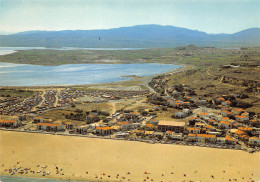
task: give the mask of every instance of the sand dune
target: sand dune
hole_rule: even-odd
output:
[[[64,136],[37,134],[5,131],[0,131],[0,173],[3,175],[10,175],[4,169],[12,168],[15,164],[17,166],[29,167],[36,171],[40,169],[44,171],[40,168],[43,164],[48,166],[45,172],[50,171],[50,175],[45,177],[50,178],[75,179],[87,180],[114,181],[126,181],[130,180],[135,182],[144,181],[151,181],[152,178],[154,182],[163,181],[200,181],[229,181],[229,179],[237,179],[237,181],[260,181],[260,162],[259,153],[250,154],[243,151],[218,149],[184,146],[157,144],[149,144],[137,142],[100,139],[94,139],[79,137]],[[56,166],[63,169],[64,175],[54,173]],[[37,174],[28,173],[20,176],[41,177],[41,173]],[[39,163],[40,167],[36,167]]]

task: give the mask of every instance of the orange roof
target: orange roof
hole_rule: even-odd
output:
[[[229,117],[224,117],[221,119],[228,120],[229,120]]]
[[[207,113],[201,112],[200,115],[210,115]]]
[[[104,127],[99,127],[101,126],[97,127],[96,126],[96,130],[108,130],[112,129],[112,128],[108,126]]]
[[[94,115],[88,115],[88,117],[94,117]]]
[[[188,128],[188,130],[194,130],[199,131],[201,129],[197,128]]]
[[[146,124],[146,127],[151,128],[155,125],[152,124]]]
[[[244,118],[247,117],[243,115],[239,116],[241,115],[237,115],[235,117],[240,118]]]
[[[41,117],[34,117],[34,119],[41,119]]]
[[[260,138],[256,137],[250,137],[249,140],[254,139],[260,140]]]
[[[225,103],[232,103],[229,101],[225,101]]]
[[[153,131],[145,131],[145,134],[150,135],[151,135],[155,132]]]
[[[58,120],[59,121],[55,121],[55,123],[62,123],[62,121]]]
[[[253,129],[249,127],[248,128],[244,127],[243,127],[238,127],[239,130],[246,131],[251,131]]]
[[[225,136],[225,140],[232,140],[233,142],[233,138],[232,138],[227,135]]]
[[[212,128],[214,127],[210,125],[208,125],[204,127],[208,128]]]
[[[136,130],[136,134],[137,133],[145,132],[143,130]]]
[[[0,123],[16,123],[18,121],[14,120],[0,120]]]
[[[222,98],[218,98],[219,100],[223,100],[224,101],[226,99]]]
[[[172,131],[167,131],[165,132],[171,134],[176,133]]]
[[[216,137],[216,135],[212,135],[204,134],[197,134],[198,138],[199,137],[211,138]]]
[[[191,118],[192,120],[197,119],[197,117],[193,117]]]
[[[46,126],[55,126],[56,127],[60,125],[61,124],[49,123],[37,123],[37,125]]]
[[[196,134],[188,134],[189,137],[196,137]]]
[[[129,122],[117,122],[118,125],[129,125]]]
[[[229,125],[230,123],[226,121],[220,121],[221,124],[225,124]]]
[[[71,125],[73,123],[69,122],[64,123],[67,125]]]
[[[244,134],[246,132],[239,130],[238,129],[235,133],[239,135]]]
[[[233,108],[232,111],[245,111],[241,108]]]

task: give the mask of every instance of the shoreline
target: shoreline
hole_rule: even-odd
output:
[[[201,147],[208,148],[219,149],[230,150],[234,150],[247,152],[249,151],[242,148],[239,149],[239,148],[221,147],[213,147],[209,145],[200,145],[187,143],[187,144],[167,142],[161,143],[163,142],[153,142],[153,141],[149,139],[145,140],[146,139],[138,140],[129,139],[119,138],[114,138],[101,136],[91,135],[70,134],[62,133],[47,132],[37,131],[25,131],[13,129],[8,129],[0,128],[0,131],[16,132],[36,134],[48,135],[59,136],[74,137],[85,138],[94,139],[109,140],[120,141],[131,142],[135,142],[151,144],[173,145],[178,146],[192,147],[196,147],[203,148]],[[260,152],[260,150],[254,150],[255,153]]]
[[[32,133],[16,133],[9,131],[4,131],[0,130],[1,142],[0,174],[7,176],[11,174],[3,170],[13,168],[14,165],[30,168],[35,171],[39,170],[43,171],[42,166],[48,166],[45,172],[50,171],[50,175],[43,177],[41,173],[13,175],[19,177],[24,177],[43,178],[63,180],[116,181],[122,180],[125,181],[143,181],[144,178],[149,177],[154,179],[154,181],[181,181],[185,180],[206,181],[228,181],[228,179],[241,179],[250,180],[248,179],[260,180],[260,175],[258,171],[259,167],[258,159],[259,153],[250,154],[245,152],[234,150],[217,150],[212,148],[190,147],[179,145],[163,145],[157,144],[153,145],[141,142],[132,142],[109,140],[102,140],[94,138],[78,137],[69,137],[58,135],[39,135]],[[55,174],[55,165],[63,169],[64,175]],[[215,179],[210,178],[213,174]],[[41,165],[37,169],[36,165]],[[19,160],[19,164],[15,163]],[[115,177],[119,174],[119,178]]]

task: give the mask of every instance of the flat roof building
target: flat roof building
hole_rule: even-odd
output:
[[[177,133],[181,133],[183,132],[186,125],[186,123],[185,122],[171,121],[159,121],[158,126],[158,130],[165,132],[168,131],[173,131]]]

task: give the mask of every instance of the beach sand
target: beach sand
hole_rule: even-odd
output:
[[[44,134],[4,131],[0,131],[0,175],[10,175],[5,169],[13,168],[14,165],[30,168],[35,171],[41,170],[41,173],[29,174],[18,174],[24,176],[42,178],[42,171],[51,172],[43,178],[70,179],[80,180],[119,181],[129,181],[140,182],[145,180],[148,181],[163,182],[168,181],[176,182],[177,181],[227,181],[237,179],[237,181],[260,181],[260,157],[259,152],[251,154],[247,152],[227,149],[218,149],[199,147],[177,145],[159,144],[151,144],[129,141],[123,141],[104,139],[96,139],[72,136],[63,136]],[[59,174],[56,174],[56,166],[63,169]],[[40,168],[45,165],[49,166],[45,169]],[[39,163],[40,167],[36,167]]]

